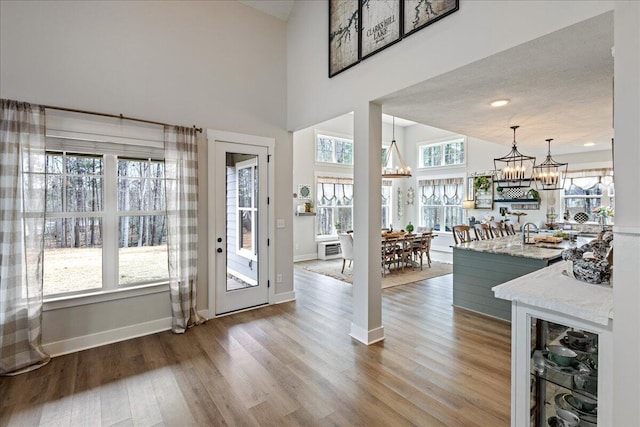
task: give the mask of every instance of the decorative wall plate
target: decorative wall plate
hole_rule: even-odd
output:
[[[311,199],[311,186],[309,185],[305,185],[301,184],[299,185],[298,186],[298,199],[307,199],[305,200]]]

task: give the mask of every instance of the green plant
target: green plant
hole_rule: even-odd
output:
[[[474,177],[474,189],[476,190],[480,190],[485,191],[489,190],[491,186],[491,182],[488,177],[484,176]]]
[[[412,233],[414,229],[414,227],[411,223],[410,221],[407,226],[406,224],[405,230],[409,233]]]
[[[341,222],[335,222],[334,225],[336,229],[337,229],[341,228],[341,224],[342,226]]]
[[[538,191],[534,189],[530,189],[528,193],[533,198],[539,203],[541,202],[541,198],[539,193]]]

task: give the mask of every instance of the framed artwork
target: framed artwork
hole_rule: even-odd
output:
[[[459,0],[405,0],[404,3],[403,19],[404,27],[404,36],[409,35],[437,21],[459,9]]]
[[[362,59],[372,55],[381,50],[400,40],[402,36],[401,31],[402,20],[401,17],[401,0],[362,0],[361,9],[361,18],[362,22],[360,34],[361,54]]]
[[[358,63],[360,59],[359,54],[359,0],[329,0],[329,77],[332,77]]]

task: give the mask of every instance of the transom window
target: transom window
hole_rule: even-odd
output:
[[[464,138],[432,144],[419,145],[419,168],[425,168],[460,165],[465,164],[465,142]]]
[[[463,178],[449,178],[445,179],[420,180],[418,183],[420,194],[420,216],[419,220],[420,226],[430,228],[439,231],[451,231],[453,226],[459,224],[463,224],[463,218],[462,203],[464,191],[464,182]]]
[[[353,141],[348,139],[318,134],[316,135],[316,162],[337,164],[342,165],[353,165]]]

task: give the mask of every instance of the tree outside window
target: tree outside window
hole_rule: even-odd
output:
[[[420,193],[420,215],[419,222],[422,227],[432,228],[437,231],[451,231],[453,226],[459,224],[463,224],[463,216],[462,205],[464,190],[464,182],[463,178],[447,178],[449,179],[423,180],[419,180],[418,184]]]
[[[316,138],[316,162],[329,163],[343,165],[353,165],[353,141],[346,139],[318,134]]]
[[[454,140],[432,144],[419,145],[419,167],[424,168],[461,165],[465,164],[465,143],[464,139],[458,139]]]

